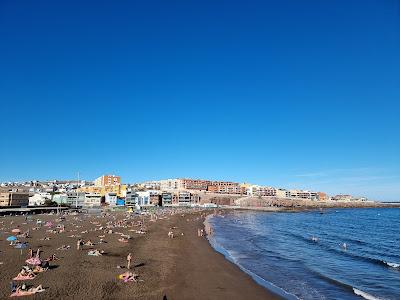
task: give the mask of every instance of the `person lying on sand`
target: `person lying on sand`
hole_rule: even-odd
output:
[[[26,260],[26,264],[27,263],[31,265],[40,265],[42,261],[41,260],[39,257],[35,256],[36,257],[33,257],[29,259]]]
[[[125,282],[131,282],[129,281],[137,282],[136,277],[137,279],[138,275],[129,271],[128,271],[124,273],[123,273],[118,276],[118,280],[119,279]]]
[[[62,245],[62,246],[56,249],[57,250],[69,250],[70,248],[70,246],[68,245]]]
[[[45,259],[46,262],[47,260],[47,262],[59,260],[59,258],[54,254],[52,254],[52,255]]]
[[[94,243],[91,242],[91,240],[89,240],[85,243],[83,244],[86,246],[94,246]]]
[[[11,297],[27,296],[35,294],[41,292],[45,291],[45,289],[43,289],[42,285],[40,285],[37,287],[33,287],[26,290],[26,286],[24,285],[20,286],[19,285],[16,289],[10,296]]]
[[[91,256],[100,256],[104,254],[104,250],[98,251],[100,250],[95,249],[97,250],[92,250],[88,251],[88,255]]]
[[[33,273],[36,274],[44,272],[48,270],[48,268],[44,268],[41,266],[35,266],[33,269]]]
[[[28,272],[23,269],[22,271],[21,269],[21,271],[17,276],[12,279],[16,281],[27,280],[31,280],[35,278],[37,276],[32,272]]]

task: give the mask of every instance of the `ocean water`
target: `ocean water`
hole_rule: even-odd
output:
[[[209,218],[209,222],[215,230],[210,242],[215,248],[254,277],[256,281],[290,299],[400,299],[400,208],[386,209],[346,209],[302,212],[294,213],[278,213],[243,211]]]

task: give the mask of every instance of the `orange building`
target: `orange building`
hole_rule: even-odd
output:
[[[96,187],[97,186],[110,186],[121,185],[121,180],[120,176],[112,175],[104,175],[98,178],[94,181]]]
[[[326,201],[328,200],[328,196],[327,194],[322,192],[318,192],[318,197],[320,201]]]

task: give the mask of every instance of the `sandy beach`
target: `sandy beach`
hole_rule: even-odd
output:
[[[22,233],[29,229],[31,237],[19,240],[29,242],[29,247],[35,250],[40,247],[42,260],[54,254],[60,259],[50,262],[50,269],[39,274],[32,280],[24,280],[28,287],[42,285],[45,291],[25,298],[40,299],[202,299],[279,299],[279,297],[255,283],[253,279],[212,249],[205,237],[198,237],[197,230],[202,228],[206,212],[189,212],[181,211],[174,214],[165,213],[156,217],[134,215],[127,217],[127,213],[112,213],[106,216],[92,215],[67,215],[63,221],[56,215],[32,215],[26,220],[24,216],[9,216],[0,218],[0,298],[8,298],[11,293],[11,281],[18,273],[28,257],[28,249],[15,249],[6,238],[11,235],[11,229],[20,229]],[[132,253],[132,267],[129,271],[137,274],[136,281],[125,282],[117,277],[127,271],[127,256]],[[77,239],[93,242],[94,246],[82,246],[82,250],[77,250]],[[104,251],[102,256],[88,256],[90,250]],[[63,245],[70,247],[66,250],[56,250]],[[37,219],[42,220],[42,226],[37,225]],[[173,239],[168,236],[169,231],[173,232]],[[65,231],[61,232],[64,225]],[[100,243],[101,238],[105,243]]]

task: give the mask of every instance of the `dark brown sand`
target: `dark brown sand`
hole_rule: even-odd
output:
[[[132,236],[128,243],[118,242],[119,234],[105,234],[101,231],[92,231],[97,226],[90,222],[98,222],[104,225],[111,217],[99,218],[92,216],[78,216],[82,221],[77,221],[74,216],[67,216],[65,221],[66,233],[46,233],[47,228],[43,227],[39,230],[31,231],[32,238],[26,239],[34,249],[41,248],[43,259],[54,253],[61,259],[51,263],[52,269],[40,274],[33,280],[25,281],[28,285],[36,286],[42,284],[46,291],[26,298],[37,299],[180,299],[281,299],[258,285],[246,274],[212,249],[205,237],[197,237],[197,229],[203,227],[204,213],[181,213],[153,222],[140,216],[135,217],[138,221],[144,219],[148,230],[146,235],[137,234],[128,230],[133,228],[114,228],[114,232],[128,234]],[[10,294],[10,283],[12,278],[17,275],[27,256],[27,249],[21,250],[12,248],[6,240],[9,230],[19,225],[22,231],[34,227],[34,222],[26,222],[22,216],[0,218],[0,246],[0,299],[6,299]],[[133,255],[133,271],[139,275],[138,282],[124,283],[116,278],[127,269],[117,269],[117,265],[126,266],[126,257],[130,251]],[[99,244],[92,247],[84,246],[83,250],[76,250],[77,238],[67,237],[73,234],[81,235],[83,240],[90,240],[95,243],[99,241],[99,235],[104,235],[105,244]],[[97,257],[88,256],[87,251],[92,248],[106,251],[105,255]],[[32,218],[55,221],[58,216],[38,215]],[[61,251],[55,249],[63,245],[71,245],[69,250]],[[170,239],[167,235],[171,227],[176,237]],[[47,235],[51,240],[39,240]],[[124,219],[121,213],[116,219]],[[14,224],[10,225],[11,220]]]

